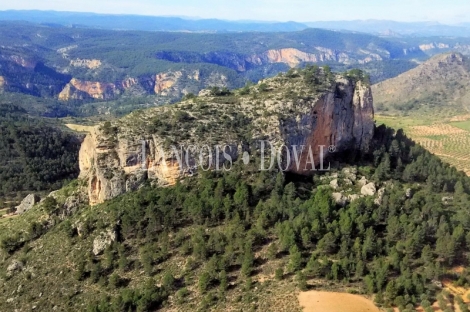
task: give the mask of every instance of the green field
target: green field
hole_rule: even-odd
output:
[[[396,117],[377,115],[376,120],[377,125],[384,124],[395,129],[403,129],[408,137],[412,139],[446,162],[454,166],[458,169],[470,174],[470,116],[461,116],[443,119],[433,118],[428,116],[421,118],[416,116]]]

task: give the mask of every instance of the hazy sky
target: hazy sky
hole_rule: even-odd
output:
[[[286,21],[291,20],[303,22],[327,20],[382,19],[402,21],[436,21],[447,23],[470,22],[470,4],[468,0],[325,0],[321,1],[313,0],[185,0],[49,0],[42,1],[34,0],[0,0],[0,10],[15,9],[28,9],[51,10],[127,14],[162,15],[194,16],[204,18],[215,18],[235,20],[241,19]]]

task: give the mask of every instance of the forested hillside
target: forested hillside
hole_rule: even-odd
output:
[[[375,303],[385,307],[397,306],[402,311],[411,311],[412,307],[421,304],[430,312],[429,304],[438,298],[447,305],[446,297],[438,296],[440,290],[438,281],[444,277],[462,286],[469,283],[467,270],[455,273],[452,268],[467,265],[470,246],[468,205],[470,180],[465,174],[450,167],[409,140],[403,134],[381,126],[376,131],[374,150],[371,154],[359,156],[354,164],[343,164],[326,175],[319,175],[310,180],[275,172],[259,172],[256,166],[243,167],[241,163],[225,174],[211,172],[185,180],[170,188],[146,187],[70,217],[61,218],[64,197],[60,193],[20,219],[11,221],[2,233],[1,244],[5,258],[2,281],[0,306],[5,310],[32,308],[50,310],[54,307],[77,309],[88,307],[88,311],[209,310],[249,309],[258,310],[296,310],[295,291],[308,289],[348,291],[375,296]],[[333,200],[332,191],[346,196],[360,193],[363,180],[381,190],[374,196],[355,196],[343,202]],[[62,194],[78,194],[80,182],[63,189]],[[47,259],[55,259],[54,267],[47,264]]]
[[[27,192],[44,192],[61,188],[67,180],[75,179],[78,174],[78,150],[81,142],[75,135],[61,131],[58,127],[50,122],[28,116],[24,110],[14,105],[0,105],[0,197],[4,199],[21,199]]]

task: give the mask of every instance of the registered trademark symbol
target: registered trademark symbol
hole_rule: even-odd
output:
[[[335,153],[336,151],[336,146],[332,145],[328,147],[328,151],[331,153]]]

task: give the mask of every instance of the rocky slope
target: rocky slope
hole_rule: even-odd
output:
[[[169,70],[153,75],[146,75],[139,77],[128,77],[123,80],[112,83],[107,83],[96,81],[85,81],[73,78],[65,86],[58,95],[59,100],[64,101],[94,99],[101,100],[112,100],[127,91],[131,93],[144,94],[151,94],[174,99],[180,98],[189,93],[197,93],[202,89],[209,86],[213,86],[226,87],[230,85],[229,78],[225,75],[216,71],[202,74],[200,70]],[[3,82],[0,78],[0,88]]]
[[[86,137],[80,151],[80,177],[87,179],[90,204],[96,204],[138,188],[147,180],[160,185],[172,185],[179,178],[212,165],[211,169],[223,166],[226,159],[236,160],[243,154],[259,158],[261,140],[269,141],[275,151],[281,150],[281,166],[289,171],[307,175],[312,173],[312,161],[318,166],[322,158],[328,156],[328,146],[335,146],[337,152],[352,150],[367,151],[374,131],[372,94],[369,85],[356,77],[336,76],[328,71],[312,67],[304,71],[296,70],[259,83],[255,86],[245,88],[230,95],[215,91],[201,92],[200,96],[174,105],[136,112],[112,124],[108,123],[97,127]],[[188,145],[198,146],[200,150],[187,150]],[[298,166],[293,162],[296,157],[299,161]],[[203,145],[208,146],[200,153]]]
[[[451,106],[458,110],[468,110],[470,107],[469,95],[470,77],[470,63],[467,57],[459,53],[447,53],[434,57],[415,68],[396,77],[376,84],[372,88],[377,106],[392,109],[396,108],[404,110],[416,110],[422,107],[440,109],[438,110]]]

